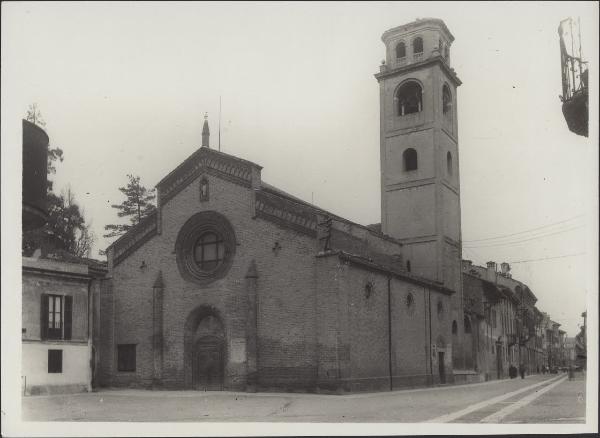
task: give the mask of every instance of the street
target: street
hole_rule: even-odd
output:
[[[529,375],[524,379],[503,380],[474,384],[377,393],[342,395],[225,392],[157,391],[122,389],[112,389],[83,394],[24,397],[22,403],[23,421],[162,421],[267,422],[322,422],[491,423],[585,423],[585,378],[579,374],[570,382],[565,374]]]

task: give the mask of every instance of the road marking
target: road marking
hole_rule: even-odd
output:
[[[523,398],[512,405],[506,407],[480,420],[481,423],[498,423],[505,417],[510,414],[514,412],[518,409],[527,405],[545,393],[549,391],[560,384],[566,380],[567,376],[562,376],[559,380],[554,382],[543,388]]]
[[[448,414],[437,417],[423,422],[427,423],[446,423],[452,421],[468,414],[486,407],[493,404],[496,404],[521,393],[553,381],[562,377],[563,376],[558,376],[551,379],[542,381],[515,391],[498,396],[469,406],[461,410]]]

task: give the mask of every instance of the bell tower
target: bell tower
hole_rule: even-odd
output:
[[[380,140],[382,232],[401,240],[404,244],[405,268],[413,273],[442,283],[455,292],[453,302],[453,319],[462,327],[461,233],[460,197],[456,91],[461,82],[450,65],[450,47],[454,38],[442,20],[425,18],[388,30],[381,36],[386,48],[386,58],[375,76],[380,85]]]

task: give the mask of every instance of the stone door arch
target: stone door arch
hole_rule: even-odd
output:
[[[225,374],[227,358],[225,329],[220,316],[216,309],[209,306],[201,306],[191,312],[186,320],[184,340],[184,358],[185,386],[190,389],[203,390],[223,390],[225,383]]]

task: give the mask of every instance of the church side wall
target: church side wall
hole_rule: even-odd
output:
[[[428,289],[397,279],[392,279],[391,283],[392,327],[392,364],[393,388],[420,386],[426,385],[431,383],[429,334]]]
[[[344,376],[347,390],[352,391],[379,390],[388,390],[389,386],[388,299],[388,279],[385,275],[360,268],[354,265],[345,265],[341,293],[345,298],[340,312],[345,328],[344,346],[349,350],[349,364],[347,372]]]
[[[395,389],[428,385],[441,382],[443,373],[446,382],[452,382],[451,309],[451,298],[446,294],[350,263],[340,262],[336,256],[324,259],[322,275],[329,271],[332,279],[329,283],[324,283],[318,294],[318,311],[331,315],[330,319],[319,317],[320,365],[328,370],[319,374],[324,389],[342,391],[366,391]],[[330,384],[327,388],[322,382],[329,378]],[[443,359],[443,368],[438,364]]]

